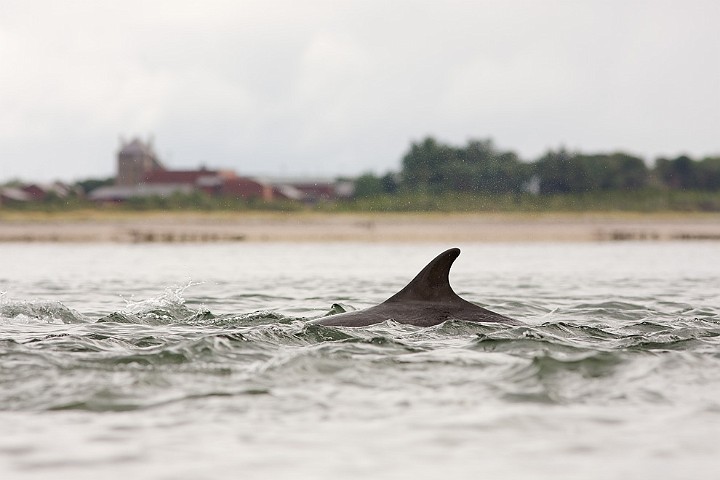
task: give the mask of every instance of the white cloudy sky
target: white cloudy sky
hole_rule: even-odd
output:
[[[167,165],[178,168],[211,167],[233,168],[241,174],[298,175],[332,175],[395,170],[410,142],[431,134],[444,141],[462,144],[469,138],[493,138],[496,144],[532,161],[547,149],[560,146],[587,151],[626,150],[648,158],[685,152],[695,156],[720,153],[720,5],[717,0],[525,0],[470,1],[348,0],[317,1],[309,0],[117,0],[0,0],[0,181],[18,177],[32,180],[75,179],[112,175],[120,136],[154,136],[155,147]]]

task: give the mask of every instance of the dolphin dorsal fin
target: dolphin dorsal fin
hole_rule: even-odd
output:
[[[436,257],[424,267],[410,283],[397,293],[388,299],[386,302],[404,301],[416,301],[461,300],[459,296],[453,291],[449,283],[449,272],[453,263],[460,253],[460,248],[451,248]]]

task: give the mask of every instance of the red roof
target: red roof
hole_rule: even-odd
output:
[[[144,181],[146,183],[162,183],[185,184],[195,184],[199,178],[209,176],[216,176],[218,172],[209,170],[194,170],[182,171],[178,170],[174,171],[168,170],[154,170],[146,174]]]
[[[272,199],[272,188],[268,185],[256,181],[248,178],[240,177],[230,179],[226,179],[222,185],[222,193],[229,196],[247,198],[261,198],[265,200],[269,200]]]
[[[35,184],[32,184],[21,187],[23,188],[20,188],[34,200],[41,200],[45,198],[48,194],[48,190],[39,186]]]

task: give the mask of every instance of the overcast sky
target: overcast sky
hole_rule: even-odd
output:
[[[168,168],[234,168],[239,174],[283,176],[331,176],[397,170],[410,142],[431,134],[441,140],[463,145],[469,138],[492,138],[500,148],[515,150],[523,159],[534,160],[549,148],[565,147],[589,152],[621,149],[651,159],[685,152],[697,157],[720,152],[720,3],[716,0],[619,0],[378,1],[238,0],[128,0],[116,1],[0,0],[0,180],[73,180],[114,175],[119,137],[153,137],[156,149]]]

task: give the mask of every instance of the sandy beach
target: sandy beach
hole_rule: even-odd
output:
[[[246,212],[181,213],[71,212],[56,214],[13,212],[0,213],[0,242],[221,242],[245,241],[252,242],[316,242],[339,241],[372,242],[516,242],[548,241],[565,242],[642,240],[653,241],[692,240],[720,240],[720,214],[629,214],[621,213],[563,214],[517,214],[429,213],[415,214],[268,213]]]

